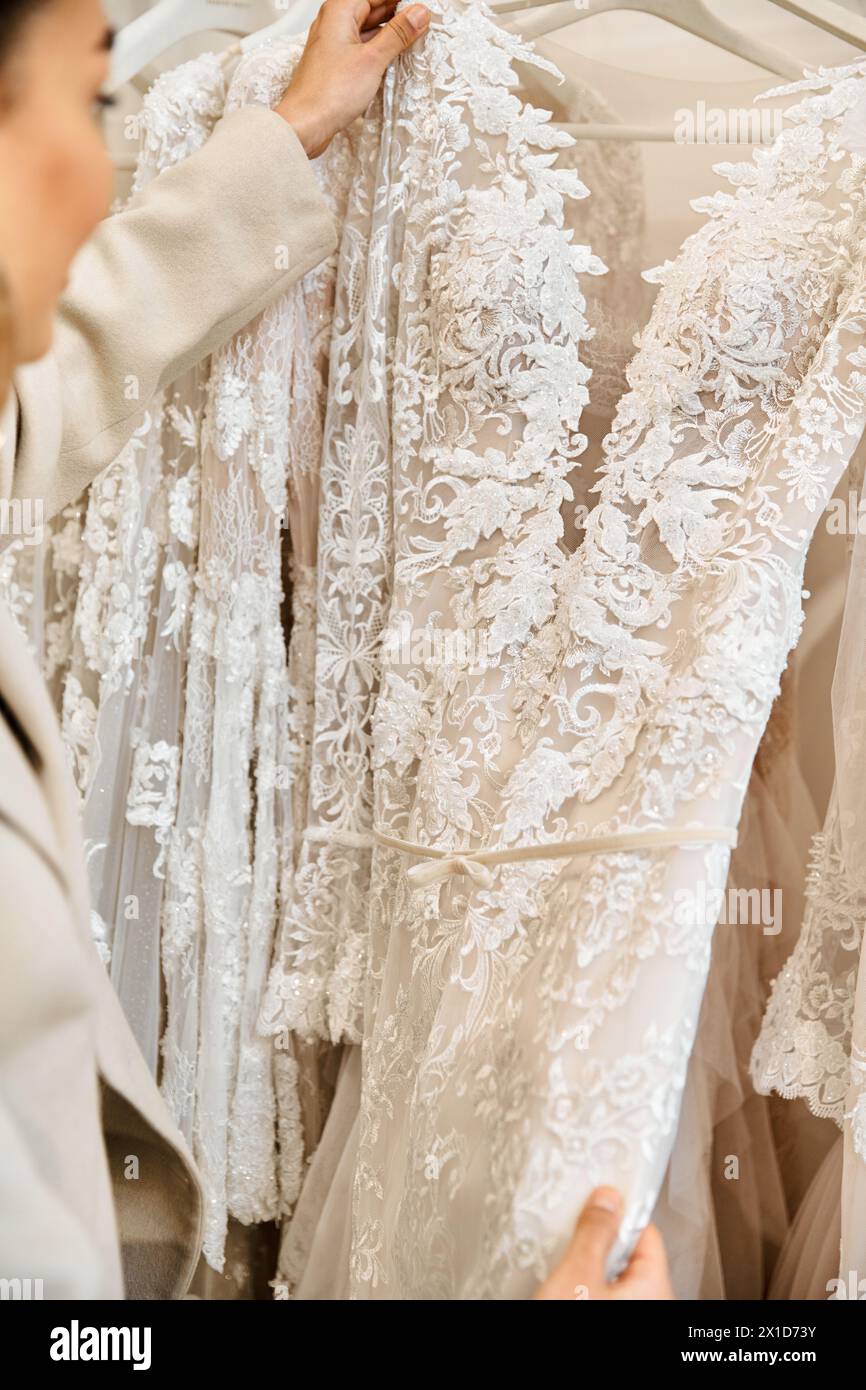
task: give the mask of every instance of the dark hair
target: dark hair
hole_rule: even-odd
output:
[[[33,14],[44,7],[51,0],[0,0],[0,68],[4,67],[13,50],[25,21]]]

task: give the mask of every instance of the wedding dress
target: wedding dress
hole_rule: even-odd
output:
[[[380,695],[374,712],[375,804],[371,878],[373,918],[358,1117],[343,1130],[353,1146],[351,1240],[332,1200],[318,1228],[350,1255],[329,1280],[319,1259],[300,1291],[364,1297],[527,1297],[561,1250],[590,1185],[616,1181],[628,1197],[619,1259],[653,1209],[667,1162],[706,975],[715,914],[695,901],[721,893],[752,761],[801,620],[802,569],[812,528],[863,430],[860,160],[838,138],[862,88],[861,65],[833,74],[830,96],[801,101],[791,129],[750,164],[727,167],[736,192],[703,200],[708,223],[658,275],[662,285],[603,455],[598,501],[574,555],[562,546],[562,511],[583,446],[578,419],[586,401],[584,277],[601,271],[595,256],[563,233],[563,203],[582,188],[549,154],[566,144],[541,113],[517,100],[513,65],[535,60],[478,5],[437,5],[428,40],[386,81],[377,143],[358,161],[374,191],[353,244],[377,291],[363,302],[352,409],[364,408],[368,457],[386,426],[395,482],[395,567]],[[407,660],[399,631],[407,617],[425,652]],[[379,272],[386,240],[396,272]]]
[[[766,1115],[757,1114],[744,1071],[763,1001],[752,942],[746,945],[732,931],[716,942],[715,982],[690,1068],[687,1098],[663,1212],[656,1212],[674,1256],[674,1274],[683,1296],[722,1297],[733,1286],[742,1297],[760,1296],[766,1284],[765,1247],[780,1244],[786,1223],[777,1165]],[[616,402],[623,391],[633,335],[648,314],[649,288],[640,278],[646,247],[640,156],[634,145],[586,142],[562,150],[559,162],[579,160],[581,178],[592,196],[562,210],[577,239],[590,242],[610,269],[586,282],[587,315],[594,334],[584,346],[593,385],[580,422],[590,441],[600,441],[609,428]],[[327,872],[322,830],[317,826],[308,877],[297,880],[312,907],[296,902],[277,952],[268,1003],[267,1025],[322,1030],[322,1036],[338,1036],[348,1014],[354,1024],[347,1037],[359,1036],[360,1003],[347,1012],[343,985],[327,993],[339,971],[328,977],[344,937],[339,899],[322,891],[338,878]],[[301,1270],[316,1262],[307,1247],[317,1239],[317,1210],[335,1182],[335,1161],[344,1179],[349,1167],[344,1146],[357,1103],[358,1066],[352,1063],[340,1082],[339,1103],[284,1241],[278,1282],[295,1287]],[[786,903],[793,900],[799,863],[789,828],[798,819],[789,797],[782,816],[773,810],[766,771],[751,784],[747,885],[784,880]],[[342,674],[349,670],[353,651],[362,656],[352,690],[367,689],[370,711],[378,688],[377,641],[365,624],[371,588],[368,569],[354,583],[365,604],[345,603],[339,624],[330,622],[320,643],[319,660],[328,674],[339,629]],[[366,816],[333,828],[331,853],[352,867],[352,903],[358,954],[363,954],[364,892],[368,890],[371,791],[356,799]],[[539,91],[534,69],[521,72],[521,90],[539,98],[558,120],[611,121],[615,114],[578,78],[559,101],[555,78]],[[347,476],[357,455],[346,441],[339,403],[335,402],[330,419],[332,432],[323,467],[337,473],[343,510],[362,483]],[[739,1182],[725,1182],[724,1233],[714,1210],[716,1194],[712,1148],[724,1132],[726,1146],[750,1157]],[[367,410],[363,355],[370,337],[355,326],[345,339],[354,398]],[[350,221],[338,282],[345,281],[357,298],[365,270],[358,269],[357,230]],[[343,722],[367,779],[372,778],[367,722],[350,714]],[[377,531],[381,623],[386,609],[393,561],[387,528]],[[568,479],[576,502],[591,504],[595,474],[588,467]],[[354,551],[344,543],[325,592],[336,592]],[[793,766],[790,741],[775,740],[772,774]],[[388,506],[390,481],[386,459],[380,455],[376,491],[380,507]],[[322,762],[334,757],[335,743],[330,722],[322,730]],[[334,719],[333,681],[325,680],[330,696],[323,704],[329,720]],[[359,200],[371,198],[369,173],[360,176]],[[348,293],[337,321],[351,323]],[[558,47],[543,42],[543,55],[560,59]],[[335,549],[322,530],[319,555]],[[354,547],[368,567],[373,548]],[[341,342],[336,336],[331,363],[340,362]],[[363,153],[366,159],[376,147],[377,133]],[[386,271],[377,267],[372,283],[384,279]],[[565,515],[569,543],[576,532]],[[352,617],[360,611],[361,625],[353,630]],[[359,504],[355,517],[366,518],[367,509]],[[336,930],[328,909],[337,909]]]
[[[832,697],[836,774],[822,831],[814,838],[809,870],[808,907],[796,946],[777,979],[751,1063],[756,1084],[762,1091],[805,1102],[813,1114],[833,1120],[842,1132],[819,1170],[798,1214],[776,1283],[777,1297],[826,1298],[832,1290],[831,1281],[841,1278],[845,1297],[862,1297],[866,1272],[866,1010],[861,962],[866,888],[863,875],[864,678],[866,674],[863,609],[866,592],[866,537],[859,528],[848,540],[849,574]],[[852,114],[850,140],[866,158],[866,96]],[[866,451],[861,449],[853,462],[849,480],[854,494],[861,497]]]
[[[676,1294],[684,1298],[762,1298],[773,1262],[788,1230],[788,1203],[799,1196],[791,1153],[809,1149],[811,1118],[792,1114],[782,1129],[769,1101],[755,1093],[747,1069],[771,982],[795,942],[802,916],[802,868],[817,820],[800,768],[797,736],[799,685],[796,670],[789,669],[752,770],[725,894],[735,904],[743,894],[780,906],[773,924],[722,925],[713,940],[713,956],[668,1171],[653,1218],[663,1231]],[[572,486],[576,501],[589,504],[597,475],[588,462],[597,459],[622,393],[634,335],[647,323],[651,301],[640,269],[674,254],[702,221],[689,200],[717,188],[718,147],[705,144],[623,144],[585,140],[560,154],[560,163],[575,159],[591,195],[565,217],[578,239],[592,244],[609,272],[586,283],[587,317],[594,331],[585,355],[593,374],[580,425],[589,440]],[[773,129],[795,96],[774,96],[770,112],[752,107],[763,86],[756,80],[706,82],[620,71],[568,49],[571,32],[537,40],[534,47],[568,77],[565,86],[546,73],[521,72],[521,94],[533,104],[550,109],[554,120],[588,120],[653,125],[696,111],[732,113],[741,130]],[[625,225],[621,208],[632,188],[644,190],[642,221],[632,229],[630,255],[623,257],[609,229]],[[618,164],[620,149],[631,153],[631,168]],[[589,108],[583,93],[592,89],[595,107]],[[661,62],[659,34],[652,57]],[[618,109],[604,109],[604,94]]]
[[[263,1016],[264,1026],[345,1042],[362,1041],[373,817],[373,718],[380,687],[383,644],[401,639],[391,616],[395,565],[394,492],[387,387],[390,347],[381,320],[381,301],[395,254],[385,215],[385,196],[404,197],[382,180],[380,107],[374,103],[365,118],[343,232],[330,351],[330,407],[323,443],[312,764],[309,801],[294,894],[285,911]],[[628,287],[599,271],[587,291],[594,325],[586,356],[594,381],[592,426],[601,438],[621,392],[633,334],[651,295],[639,278],[644,228],[642,178],[637,150],[628,144],[605,150],[597,144],[581,148],[581,186],[593,188],[592,244],[614,264]],[[569,94],[569,116],[584,121],[604,121],[612,112],[584,83]],[[583,503],[593,478],[575,477],[571,484]],[[552,129],[553,145],[570,144]],[[564,524],[580,529],[571,515]]]

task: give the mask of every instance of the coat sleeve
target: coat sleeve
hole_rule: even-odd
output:
[[[332,252],[337,242],[334,222],[297,135],[277,113],[263,108],[248,108],[222,119],[203,149],[161,175],[123,212],[106,220],[77,259],[59,315],[53,350],[46,358],[19,371],[3,423],[6,438],[0,465],[0,497],[28,500],[43,507],[45,520],[78,496],[115,457],[136,428],[156,393],[222,344],[286,288]]]
[[[4,1157],[0,1170],[0,1209],[4,1215],[0,1227],[0,1276],[2,1297],[63,1300],[96,1299],[106,1297],[105,1276],[99,1251],[78,1219],[55,1190],[46,1183],[0,1091],[0,1151]]]

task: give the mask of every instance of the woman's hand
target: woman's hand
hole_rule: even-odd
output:
[[[605,1263],[617,1237],[621,1208],[620,1194],[611,1188],[598,1188],[591,1194],[579,1218],[569,1247],[562,1261],[535,1295],[536,1300],[674,1300],[663,1242],[658,1229],[651,1225],[645,1228],[636,1246],[626,1269],[614,1282],[608,1282],[604,1274]]]
[[[390,63],[420,37],[429,23],[429,13],[423,5],[414,4],[395,15],[396,0],[371,5],[367,0],[326,0],[310,28],[304,54],[276,111],[292,126],[310,158],[322,153],[335,135],[365,111],[372,100]]]

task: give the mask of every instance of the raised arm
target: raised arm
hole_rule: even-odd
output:
[[[14,447],[5,450],[1,495],[43,500],[46,519],[81,493],[114,458],[133,431],[156,392],[223,343],[279,293],[334,250],[336,231],[301,144],[292,127],[274,111],[250,108],[221,120],[207,144],[182,164],[158,177],[126,211],[106,221],[78,257],[61,307],[53,351],[44,360],[19,370],[12,409],[18,424],[6,423]]]
[[[246,109],[220,120],[206,145],[174,169],[164,172],[122,213],[105,221],[77,258],[61,308],[54,346],[48,357],[19,371],[1,422],[0,496],[41,501],[45,520],[75,498],[115,458],[158,391],[218,347],[290,285],[333,251],[337,240],[334,225],[309,165],[335,134],[367,109],[390,62],[417,40],[427,24],[427,9],[415,4],[395,15],[395,0],[327,0],[311,27],[303,58],[277,110]]]

